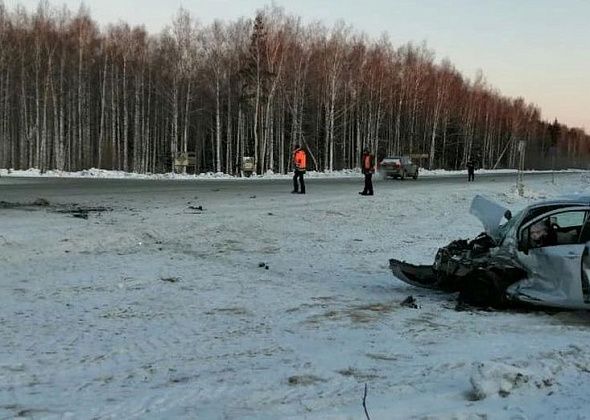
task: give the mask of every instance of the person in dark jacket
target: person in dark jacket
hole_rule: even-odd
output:
[[[303,177],[306,171],[306,152],[299,145],[295,145],[293,153],[293,164],[294,168],[293,185],[293,189],[292,193],[305,194],[305,185]],[[301,188],[299,191],[299,184]]]
[[[474,178],[475,164],[472,159],[469,159],[466,166],[467,166],[468,174],[468,182],[474,181]]]
[[[361,195],[374,195],[372,180],[372,176],[375,170],[375,160],[374,155],[371,154],[368,148],[365,148],[362,156],[361,163],[362,172],[364,175],[365,180],[364,187],[363,191],[358,193]]]

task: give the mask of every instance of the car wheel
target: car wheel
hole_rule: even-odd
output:
[[[506,292],[507,285],[503,284],[502,280],[495,272],[488,270],[476,270],[471,275],[470,281],[465,283],[461,289],[459,295],[459,301],[478,307],[492,307],[497,309],[501,309],[507,305]]]

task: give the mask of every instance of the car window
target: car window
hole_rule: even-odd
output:
[[[545,213],[569,206],[575,206],[575,204],[568,205],[562,204],[555,204],[557,205],[542,206],[531,208],[522,220],[522,224],[526,224],[529,221]]]
[[[526,229],[525,233],[528,237],[529,247],[534,248],[582,243],[581,238],[582,229],[587,217],[586,211],[570,211],[552,215],[539,220]]]
[[[559,228],[564,229],[573,228],[577,228],[581,227],[584,223],[585,219],[585,212],[581,211],[570,211],[572,212],[561,213],[551,217],[552,223],[556,224]]]

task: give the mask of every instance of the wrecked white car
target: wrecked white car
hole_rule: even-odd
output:
[[[457,240],[438,250],[433,266],[418,266],[394,259],[390,259],[390,267],[395,277],[412,285],[450,292],[459,292],[459,301],[478,306],[504,307],[512,302],[571,309],[590,309],[590,253],[590,196],[571,196],[540,202],[529,206],[513,216],[510,211],[482,196],[475,196],[470,212],[482,221],[486,231],[473,240]]]

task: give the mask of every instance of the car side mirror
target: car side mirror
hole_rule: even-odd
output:
[[[522,252],[526,255],[528,255],[529,251],[529,234],[530,230],[529,229],[526,229],[522,230],[519,236],[518,245],[518,250]]]
[[[504,214],[505,219],[507,220],[511,220],[512,216],[512,214],[510,210],[506,210],[506,212]]]

